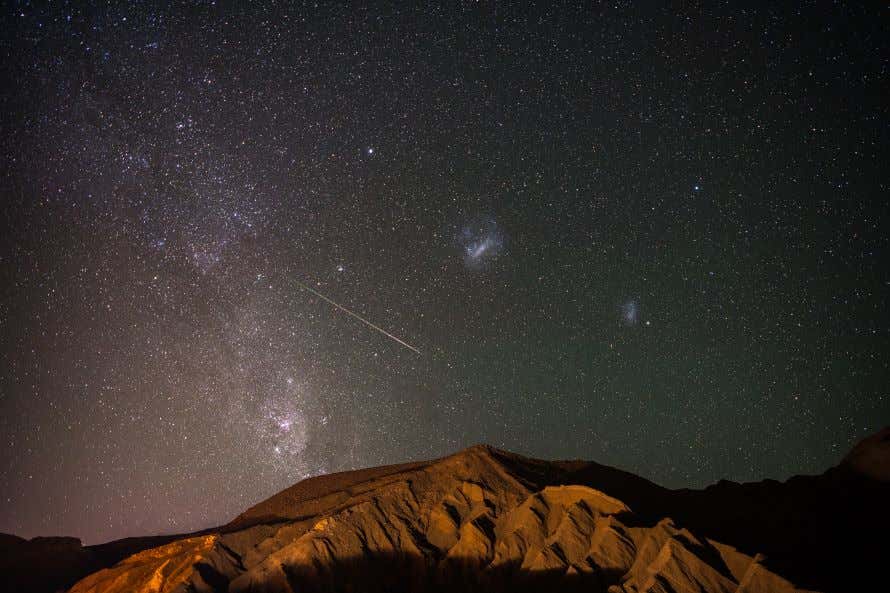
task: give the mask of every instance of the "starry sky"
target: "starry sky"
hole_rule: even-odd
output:
[[[252,504],[309,475],[444,455],[479,442],[547,458],[586,458],[621,467],[672,487],[817,473],[836,463],[852,443],[890,420],[888,205],[887,7],[815,1],[796,8],[672,7],[645,1],[601,4],[456,2],[388,5],[107,2],[6,3],[0,19],[0,531],[26,535],[74,535],[91,544],[125,536],[186,531],[224,523]]]

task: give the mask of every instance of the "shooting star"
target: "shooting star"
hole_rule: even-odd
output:
[[[409,344],[366,319],[343,306],[339,304],[298,280],[294,280],[299,286],[349,315],[357,319],[363,323],[416,353],[421,354],[419,350]]]

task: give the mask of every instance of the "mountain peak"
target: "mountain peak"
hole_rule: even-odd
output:
[[[499,450],[491,445],[484,443],[477,443],[459,451],[452,455],[473,454],[477,454],[490,455],[491,453]]]
[[[658,589],[665,582],[675,589],[728,593],[742,590],[798,593],[786,576],[810,588],[836,592],[858,589],[880,577],[881,551],[859,536],[863,524],[880,532],[890,531],[885,506],[890,484],[877,480],[837,480],[834,472],[781,482],[729,483],[702,490],[669,490],[622,470],[587,461],[548,461],[527,457],[481,443],[437,459],[355,470],[308,478],[251,507],[227,525],[195,533],[63,550],[84,579],[70,589],[74,593],[112,593],[178,590],[266,593],[304,590],[427,591],[481,590],[494,591],[582,589],[599,593]],[[860,442],[842,463],[861,474],[882,476],[890,428]],[[8,572],[60,561],[60,552],[44,553],[33,542],[6,537]],[[51,591],[22,585],[12,590]],[[856,570],[837,572],[836,566],[855,566]]]
[[[333,591],[359,588],[366,591],[561,590],[569,586],[597,592],[651,590],[659,583],[671,583],[671,589],[731,593],[742,589],[797,593],[797,588],[761,564],[760,559],[727,543],[719,544],[662,515],[653,518],[636,514],[622,494],[656,500],[665,490],[630,474],[588,462],[552,462],[526,457],[479,443],[440,459],[379,467],[309,478],[259,503],[217,532],[179,540],[130,558],[75,585],[71,593],[130,593],[153,590],[163,583],[188,590],[264,593],[310,590]]]

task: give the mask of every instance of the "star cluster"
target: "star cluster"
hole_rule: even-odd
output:
[[[823,471],[857,439],[888,422],[888,178],[885,9],[818,2],[801,7],[671,9],[634,3],[526,5],[452,2],[415,7],[189,2],[52,3],[13,2],[1,8],[0,185],[0,531],[25,535],[76,535],[91,543],[132,535],[188,531],[226,522],[250,505],[309,475],[441,455],[480,441],[535,456],[596,459],[671,486],[701,486],[721,478],[747,480]],[[330,305],[321,294],[417,348],[419,354]]]

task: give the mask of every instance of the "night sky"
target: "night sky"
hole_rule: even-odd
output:
[[[442,455],[479,442],[545,458],[587,458],[620,467],[672,487],[820,472],[837,462],[853,442],[890,421],[888,201],[887,7],[866,3],[809,3],[800,9],[670,9],[649,1],[517,9],[518,4],[455,3],[417,8],[269,7],[196,3],[54,3],[49,8],[18,2],[2,7],[0,97],[0,530],[25,536],[74,534],[90,544],[130,535],[185,531],[224,523],[250,505],[309,475]]]

